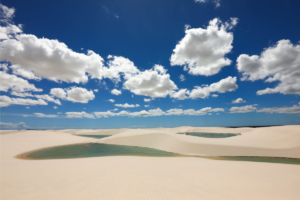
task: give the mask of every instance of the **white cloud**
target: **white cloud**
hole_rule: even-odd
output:
[[[130,76],[134,74],[139,72],[138,68],[135,66],[133,62],[128,59],[121,56],[114,56],[110,55],[109,54],[108,59],[110,59],[107,63],[109,67],[109,68],[104,71],[105,73],[105,77],[112,79],[118,82],[122,79],[120,79],[120,74],[124,74],[126,78],[126,76]]]
[[[218,97],[218,96],[219,95],[215,94],[210,95],[215,98]]]
[[[110,100],[106,100],[112,103],[116,102],[115,101],[114,99],[108,99]]]
[[[184,66],[184,69],[189,71],[190,74],[195,75],[203,75],[208,76],[216,74],[220,71],[222,67],[227,66],[231,64],[231,60],[225,57],[226,54],[230,53],[232,49],[233,35],[231,32],[227,32],[227,30],[230,30],[233,26],[237,24],[237,18],[231,18],[231,22],[223,23],[217,17],[209,22],[207,29],[200,28],[186,29],[185,32],[185,36],[176,46],[170,59],[172,66],[177,65]]]
[[[186,94],[188,94],[188,93],[187,89],[180,89],[180,90],[176,92],[174,90],[171,94],[170,92],[170,97],[177,99],[183,100],[187,98]]]
[[[298,105],[294,105],[291,107],[280,107],[264,108],[256,111],[258,112],[275,113],[282,113],[291,114],[300,113],[300,103],[299,101]]]
[[[126,103],[124,104],[116,104],[114,105],[118,107],[129,108],[138,107],[141,105],[137,104],[133,105],[135,104],[130,104]]]
[[[235,107],[230,108],[230,112],[233,113],[247,113],[256,111],[257,107],[256,109],[255,105],[245,105],[247,106]]]
[[[253,81],[260,80],[264,80],[269,83],[279,81],[279,84],[274,88],[266,88],[266,89],[257,91],[257,94],[260,95],[276,93],[289,94],[300,94],[300,45],[294,45],[288,40],[279,40],[276,45],[268,48],[263,51],[260,56],[256,55],[251,56],[244,54],[240,55],[237,59],[237,69],[244,74],[242,80],[248,80]]]
[[[111,94],[118,95],[122,94],[122,92],[120,90],[114,89],[111,91]]]
[[[221,80],[218,82],[214,83],[209,86],[211,92],[216,92],[223,93],[233,91],[237,89],[238,87],[237,83],[236,85],[237,78],[236,77],[232,77],[230,76],[226,78]]]
[[[56,104],[61,105],[61,103],[58,99],[54,99],[54,98],[46,94],[42,94],[44,95],[32,95],[35,97],[39,99],[43,99],[47,101],[52,102]]]
[[[233,104],[241,103],[245,103],[246,101],[241,98],[237,98],[237,99],[232,101]]]
[[[144,105],[144,107],[149,107],[149,105]]]
[[[209,96],[211,92],[217,92],[221,93],[230,92],[235,90],[239,87],[238,86],[236,83],[237,79],[238,78],[229,76],[229,77],[226,78],[219,81],[220,82],[212,83],[211,85],[202,87],[198,86],[196,86],[191,92],[187,92],[189,93],[189,98],[195,99],[196,98],[202,98],[204,99]]]
[[[215,108],[207,107],[199,110],[189,109],[185,110],[179,109],[171,109],[166,111],[166,112],[161,110],[160,108],[155,109],[151,109],[147,111],[146,110],[142,110],[137,112],[134,112],[122,111],[118,113],[110,112],[111,111],[103,112],[94,112],[94,113],[97,118],[104,117],[120,116],[139,117],[161,116],[166,115],[205,115],[212,112],[224,112],[224,109],[222,108]]]
[[[41,113],[34,113],[36,117],[45,118],[55,118],[59,116],[57,115],[49,115]]]
[[[33,84],[31,84],[26,80],[18,77],[14,75],[8,74],[3,71],[0,71],[0,81],[1,79],[0,91],[8,92],[9,89],[16,92],[25,92],[29,91],[40,92],[44,90],[36,88]]]
[[[88,103],[88,101],[92,100],[96,97],[95,96],[92,90],[88,91],[87,89],[79,87],[73,86],[75,87],[73,87],[66,89],[67,95],[67,100],[74,102],[87,103]]]
[[[0,107],[4,107],[9,106],[13,104],[18,105],[49,105],[45,101],[41,99],[35,100],[31,99],[17,98],[11,98],[7,96],[3,95],[4,96],[0,96]]]
[[[150,99],[144,98],[144,102],[150,102],[152,100],[154,99],[152,99],[148,98]]]
[[[36,36],[27,34],[19,34],[14,38],[1,41],[0,56],[0,60],[9,62],[13,65],[17,65],[24,70],[31,72],[36,76],[46,78],[57,82],[61,81],[78,83],[83,82],[83,83],[87,82],[88,78],[87,74],[93,78],[97,78],[101,79],[102,77],[101,73],[103,69],[103,58],[92,51],[88,51],[87,55],[70,50],[67,45],[57,40],[52,40],[45,38],[37,38]]]
[[[88,103],[88,101],[92,100],[96,97],[95,96],[92,90],[88,91],[87,89],[79,87],[74,86],[72,87],[63,89],[61,88],[52,88],[50,92],[52,95],[62,99],[74,102],[84,103]]]
[[[17,26],[13,24],[12,19],[14,16],[15,9],[13,8],[9,8],[5,6],[0,3],[0,24],[1,22],[0,31],[0,40],[13,38],[17,34],[22,32],[21,27],[22,29],[22,25],[19,25]]]
[[[30,93],[22,92],[17,92],[13,91],[12,90],[11,95],[22,97],[37,97],[35,98],[46,100],[46,101],[55,103],[59,105],[61,105],[61,103],[58,99],[54,99],[53,97],[46,94],[40,95],[34,95]]]
[[[35,76],[33,72],[29,70],[25,69],[24,69],[18,65],[13,65],[9,67],[14,71],[12,73],[17,75],[22,76],[27,79],[41,80],[41,77],[39,77]]]
[[[67,96],[67,94],[64,89],[60,88],[53,88],[50,90],[50,94],[57,97],[58,98],[65,99]]]
[[[132,76],[128,76],[124,78],[128,78],[127,79],[124,84],[124,88],[129,90],[133,93],[137,95],[141,95],[153,97],[153,98],[158,97],[165,97],[174,90],[178,88],[177,87],[171,79],[170,81],[170,75],[166,74],[166,70],[162,66],[158,65],[155,65],[152,69],[141,72],[136,75]]]
[[[15,9],[13,8],[9,8],[6,6],[0,3],[0,19],[1,19],[0,21],[3,23],[9,23],[12,19],[14,16]]]
[[[57,106],[53,106],[54,109],[58,109],[58,107]]]
[[[69,118],[95,118],[94,115],[86,113],[87,112],[81,111],[83,112],[66,112],[66,117]]]
[[[7,72],[8,70],[8,64],[6,63],[0,63],[0,69],[3,69],[4,72]]]
[[[98,92],[98,89],[94,89],[94,92]]]
[[[28,109],[30,109],[30,107],[25,107]]]
[[[109,117],[116,116],[116,113],[115,113],[108,111],[106,112],[94,112],[95,116],[98,118],[105,117],[105,118]]]
[[[0,129],[20,129],[29,128],[29,126],[28,126],[23,122],[21,122],[16,124],[12,123],[0,122]],[[1,3],[0,5],[1,7]]]
[[[185,110],[181,109],[174,108],[176,109],[171,109],[167,111],[167,115],[205,115],[211,112],[222,112],[226,111],[222,108],[214,108],[214,109],[210,107],[205,107],[207,108],[198,109],[200,110],[189,109]]]
[[[119,110],[120,109],[116,108],[114,109],[112,110],[115,111]]]
[[[211,1],[215,4],[216,8],[220,7],[221,6],[220,1],[222,0],[194,0],[197,4],[197,2],[201,3],[205,3],[209,1]]]
[[[180,78],[180,81],[185,81],[186,80],[184,75],[182,73],[179,78]]]

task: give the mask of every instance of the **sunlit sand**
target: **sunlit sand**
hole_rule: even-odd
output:
[[[280,126],[276,127],[248,128],[202,128],[188,127],[144,129],[117,129],[95,130],[52,130],[40,131],[36,130],[20,131],[1,131],[1,199],[5,200],[24,199],[144,199],[293,199],[299,199],[300,193],[300,165],[262,162],[239,161],[210,159],[205,158],[222,156],[271,157],[300,159],[300,126]],[[161,151],[183,156],[168,156],[158,157],[146,155],[110,155],[80,158],[31,160],[21,156],[26,153],[57,146],[74,145],[79,144],[94,145],[99,144],[141,147],[142,151],[153,148],[156,153]],[[230,137],[216,138],[197,137],[192,135],[178,134],[183,132],[192,133],[234,133],[239,135]],[[92,138],[93,135],[110,137]],[[90,137],[82,137],[86,134]]]

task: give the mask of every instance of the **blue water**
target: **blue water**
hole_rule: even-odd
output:
[[[33,159],[58,159],[79,158],[90,157],[111,156],[147,156],[164,157],[168,157],[179,156],[179,154],[148,148],[131,146],[115,145],[95,143],[88,144],[78,144],[61,146],[48,148],[25,154],[22,158]]]
[[[187,133],[185,132],[181,133],[177,133],[180,134],[184,134],[194,136],[200,137],[211,138],[225,138],[230,137],[237,136],[240,134],[230,133],[209,133],[189,132]]]
[[[88,137],[95,138],[99,139],[111,136],[112,135],[76,135],[79,136]]]
[[[238,161],[242,161],[259,162],[277,163],[288,164],[295,164],[300,165],[300,159],[296,159],[282,158],[262,157],[247,157],[239,156],[237,157],[220,157],[217,159],[225,160]]]

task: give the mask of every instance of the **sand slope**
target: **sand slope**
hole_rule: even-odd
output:
[[[176,200],[188,199],[192,200],[207,199],[228,199],[232,200],[249,199],[280,200],[285,199],[298,200],[300,195],[300,165],[295,165],[212,160],[192,157],[179,157],[165,158],[122,156],[52,160],[26,160],[16,159],[14,155],[40,148],[66,144],[90,142],[98,142],[128,144],[140,146],[149,146],[164,149],[171,149],[177,152],[208,154],[219,152],[218,148],[229,149],[226,151],[238,153],[244,149],[246,154],[248,150],[259,154],[273,150],[277,153],[283,152],[290,157],[299,155],[296,151],[299,146],[299,126],[284,126],[286,127],[229,129],[219,128],[198,128],[184,127],[173,129],[139,129],[131,130],[127,129],[119,130],[88,130],[33,131],[9,132],[0,135],[1,155],[0,200],[38,200],[43,199],[48,200],[59,199],[63,200],[100,199],[133,200],[154,199],[165,200],[169,199]],[[175,132],[193,129],[200,131],[242,133],[241,136],[219,139],[195,138],[191,136],[175,135]],[[114,135],[109,138],[95,139],[77,136],[72,134],[102,134],[105,132]]]
[[[143,130],[139,129],[127,130],[111,137],[101,139],[98,141],[102,143],[148,147],[183,154],[207,156],[260,156],[283,157],[287,157],[300,158],[300,126],[281,126],[277,127],[253,128],[183,128],[165,129],[161,128],[157,129],[149,129]],[[177,132],[186,132],[184,131],[197,132],[235,133],[240,133],[240,136],[225,138],[206,138],[177,134]]]

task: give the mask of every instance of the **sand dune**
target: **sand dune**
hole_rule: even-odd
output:
[[[249,128],[197,128],[191,127],[144,129],[92,130],[23,131],[7,131],[0,134],[1,154],[1,187],[0,196],[1,200],[74,199],[128,199],[132,200],[153,199],[181,199],[239,199],[293,199],[298,200],[300,195],[300,165],[212,160],[195,157],[174,157],[168,158],[121,156],[52,160],[25,160],[14,158],[19,154],[37,149],[59,145],[94,142],[150,147],[185,154],[208,155],[246,155],[300,157],[300,126],[283,126],[281,127]],[[240,133],[242,135],[226,138],[204,138],[175,134],[182,131],[199,132]],[[107,138],[97,139],[77,136],[73,134],[102,135],[113,135]]]
[[[101,143],[147,147],[183,154],[206,156],[259,156],[282,157],[287,157],[300,158],[300,126],[283,126],[281,127],[249,128],[182,128],[168,129],[138,130],[127,130],[114,136],[98,140]],[[233,133],[239,133],[242,135],[226,138],[206,138],[177,134],[177,132],[186,132],[184,131],[197,132]]]

